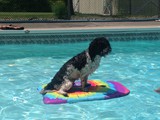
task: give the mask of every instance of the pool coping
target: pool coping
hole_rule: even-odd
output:
[[[158,31],[160,30],[160,26],[155,27],[151,26],[152,27],[114,27],[110,28],[102,27],[86,27],[84,28],[80,27],[72,28],[61,28],[55,29],[51,28],[43,29],[32,29],[16,30],[0,30],[0,34],[2,34],[11,35],[16,34],[14,35],[23,33],[28,34],[32,33],[35,34],[41,34],[46,33],[51,34],[51,33],[55,34],[66,33],[82,33],[82,32],[86,33],[90,32],[88,33],[95,32],[93,33],[100,32],[133,32],[148,31]]]

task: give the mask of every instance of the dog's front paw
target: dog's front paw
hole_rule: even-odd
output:
[[[82,89],[84,92],[88,92],[89,91],[88,87],[84,87],[86,88],[82,88]]]
[[[66,97],[68,97],[68,96],[67,92],[63,91],[57,91],[57,93],[62,95]]]
[[[84,86],[86,87],[90,87],[91,85],[92,84],[88,83]]]

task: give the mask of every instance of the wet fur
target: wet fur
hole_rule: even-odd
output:
[[[65,63],[56,74],[51,81],[53,82],[51,82],[47,85],[45,89],[48,90],[57,89],[53,87],[55,84],[59,84],[58,85],[62,84],[63,80],[64,82],[63,76],[67,75],[66,74],[67,69],[69,65],[72,65],[79,70],[81,70],[86,64],[86,58],[85,51],[83,51],[83,52],[75,56]]]
[[[86,50],[77,55],[72,58],[63,65],[53,78],[50,83],[47,84],[47,85],[41,93],[44,94],[48,91],[46,90],[57,90],[61,89],[62,85],[64,82],[64,76],[66,76],[66,72],[67,72],[69,66],[71,65],[76,69],[74,70],[79,70],[77,71],[81,72],[81,70],[85,68],[85,67],[87,63],[88,65],[87,60]],[[108,40],[106,38],[102,37],[101,38],[97,38],[92,41],[89,46],[87,50],[89,55],[92,62],[96,59],[96,56],[98,56],[102,57],[106,55],[110,52],[111,52],[111,47]],[[89,74],[80,80],[82,80],[82,89],[85,90],[84,88],[87,82],[88,76]],[[107,51],[103,51],[103,50],[107,48]],[[65,92],[63,93],[63,92],[59,94],[65,94]],[[74,80],[70,80],[72,81],[70,82],[74,82]],[[75,80],[78,79],[80,78],[76,78]],[[67,91],[66,89],[65,91]]]

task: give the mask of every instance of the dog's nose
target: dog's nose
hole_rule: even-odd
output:
[[[108,51],[109,54],[112,50],[112,48],[109,48]]]

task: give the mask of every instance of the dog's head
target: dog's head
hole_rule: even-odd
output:
[[[91,60],[95,60],[94,59],[96,55],[100,55],[102,57],[106,55],[111,52],[112,49],[111,48],[109,41],[104,37],[98,37],[100,38],[95,38],[90,44],[88,50],[89,48],[89,54],[91,58]]]

